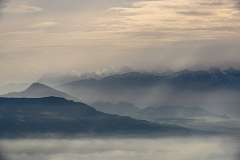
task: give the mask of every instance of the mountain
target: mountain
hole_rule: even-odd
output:
[[[78,99],[71,96],[65,93],[61,92],[43,84],[39,83],[33,83],[32,85],[28,87],[25,91],[19,92],[14,92],[4,95],[1,96],[3,97],[7,97],[24,98],[37,98],[53,96],[56,97],[62,97],[66,99],[75,101],[79,101]]]
[[[69,87],[86,87],[86,86],[94,88],[98,88],[115,89],[126,89],[130,87],[131,89],[138,88],[146,88],[160,86],[167,86],[172,88],[179,89],[192,90],[192,91],[204,89],[215,85],[223,81],[227,81],[231,83],[236,89],[240,89],[240,71],[232,68],[222,71],[218,68],[213,67],[208,71],[196,71],[184,70],[176,72],[169,74],[158,74],[143,72],[130,72],[122,74],[118,74],[107,76],[103,78],[99,79],[92,78],[84,79],[67,83],[58,86],[56,86],[60,88]],[[219,85],[219,86],[221,90],[221,85]],[[234,89],[233,87],[229,89]]]
[[[89,105],[91,106],[98,110],[99,111],[110,114],[115,114],[123,116],[130,116],[132,114],[140,111],[140,108],[137,107],[132,104],[133,103],[123,102],[124,101],[114,104],[113,104],[109,102],[103,102],[99,101],[91,104]]]
[[[139,119],[143,119],[147,120],[154,121],[169,119],[219,119],[226,120],[231,119],[231,118],[224,114],[222,115],[213,113],[202,108],[197,106],[192,107],[176,106],[165,106],[151,107],[147,107],[142,109],[137,107],[131,103],[125,102],[120,102],[115,104],[108,102],[103,102],[99,101],[91,104],[89,105],[93,107],[97,110],[106,113],[120,115],[124,116],[128,116]]]
[[[226,115],[221,115],[213,113],[202,108],[197,106],[193,107],[175,106],[167,106],[149,107],[141,109],[137,107],[130,103],[125,102],[121,102],[116,104],[114,104],[107,102],[96,102],[90,105],[94,107],[94,108],[100,111],[105,113],[109,113],[119,115],[123,115],[131,117],[137,119],[145,120],[153,122],[176,125],[183,127],[200,130],[220,132],[239,134],[240,132],[240,125],[239,121],[230,118]]]
[[[115,104],[108,102],[103,102],[99,101],[91,104],[89,105],[93,107],[99,111],[106,113],[119,115],[124,116],[128,116],[139,119],[143,119],[153,121],[167,119],[203,119],[207,118],[218,119],[229,119],[231,118],[224,114],[222,115],[216,114],[197,106],[192,107],[176,106],[165,106],[151,107],[147,107],[142,109],[138,107],[137,107],[131,103],[127,102],[120,102]]]
[[[12,92],[19,92],[24,90],[30,86],[30,84],[26,83],[14,84],[16,83],[12,83],[8,84],[4,86],[0,86],[0,95],[6,94]]]
[[[75,74],[70,74],[54,73],[50,73],[42,75],[38,81],[39,82],[45,84],[49,86],[54,87],[61,84],[65,83],[69,83],[69,82],[81,80],[88,79],[96,79],[98,80],[111,75],[117,74],[121,74],[131,72],[133,71],[133,69],[127,66],[120,68],[120,70],[116,71],[106,70],[101,72],[97,71],[99,72],[84,73],[79,75],[76,75],[77,71],[75,71]]]
[[[126,101],[139,106],[173,105],[172,106],[180,105],[187,106],[202,106],[207,107],[211,106],[211,108],[217,111],[225,110],[226,107],[231,108],[231,107],[236,108],[236,104],[240,103],[239,95],[240,93],[240,71],[233,68],[230,68],[226,70],[221,70],[221,69],[213,67],[206,71],[200,70],[196,71],[186,70],[188,69],[175,72],[159,73],[137,72],[130,72],[122,74],[116,74],[99,79],[84,79],[62,84],[55,87],[57,89],[74,96],[89,104],[99,101],[114,103],[117,103],[121,101]],[[234,111],[233,115],[240,117],[238,113]]]
[[[220,115],[212,113],[200,107],[195,106],[193,107],[175,106],[160,106],[158,107],[147,107],[143,109],[141,109],[138,113],[137,111],[133,117],[140,119],[155,120],[166,119],[170,119],[189,118],[223,118],[226,119],[230,118],[225,115]]]
[[[89,136],[93,135],[98,136],[106,136],[110,135],[114,136],[123,135],[138,135],[147,136],[152,134],[159,135],[187,135],[199,133],[204,133],[202,132],[188,129],[174,125],[167,125],[150,122],[142,120],[137,120],[129,117],[106,114],[98,111],[91,107],[83,103],[70,101],[62,98],[52,97],[46,97],[44,98],[0,98],[0,137],[31,137],[44,135],[45,136],[51,135],[66,136]]]
[[[134,114],[131,114],[131,117],[138,119],[148,120],[148,121],[161,123],[165,123],[193,129],[209,131],[222,132],[228,133],[237,134],[239,135],[240,131],[240,125],[239,120],[232,119],[230,118],[226,115],[221,115],[210,112],[200,107],[194,106],[195,107],[173,106],[159,106],[157,107],[149,107],[142,109]]]
[[[60,84],[67,83],[73,81],[79,80],[79,77],[75,75],[68,74],[56,73],[51,73],[53,74],[47,73],[49,74],[45,74],[40,77],[40,79],[36,80],[40,83],[45,84],[49,86],[53,87]]]

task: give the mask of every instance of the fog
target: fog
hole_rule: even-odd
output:
[[[132,103],[138,107],[143,108],[150,106],[160,106],[167,105],[180,106],[178,105],[185,106],[199,106],[204,108],[210,111],[221,114],[226,114],[231,115],[235,117],[239,117],[239,106],[238,108],[239,100],[239,95],[237,91],[225,90],[224,89],[215,91],[193,91],[186,89],[179,89],[173,88],[166,86],[156,86],[147,88],[141,87],[143,88],[137,88],[132,89],[127,88],[121,89],[112,88],[114,89],[98,88],[91,87],[87,87],[71,88],[55,88],[57,89],[79,99],[82,102],[89,104],[99,101],[107,102],[116,103],[123,101],[127,102]]]
[[[181,138],[137,139],[83,139],[72,140],[66,139],[62,140],[56,139],[48,139],[44,140],[34,139],[10,140],[0,140],[5,158],[8,160],[67,160],[97,160],[120,160],[124,159],[133,160],[157,160],[161,159],[178,160],[191,160],[195,159],[200,160],[237,160],[239,146],[235,138],[224,138],[220,137],[218,138]]]

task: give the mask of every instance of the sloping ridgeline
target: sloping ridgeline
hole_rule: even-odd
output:
[[[17,98],[36,98],[49,97],[51,96],[56,97],[60,97],[64,98],[68,100],[79,101],[78,99],[67,94],[63,92],[61,92],[43,84],[39,83],[34,83],[31,85],[25,90],[21,92],[14,92],[3,95],[2,96],[2,97]]]
[[[75,136],[80,135],[89,136],[93,135],[102,136],[114,135],[112,136],[125,135],[138,135],[147,136],[152,134],[157,135],[186,135],[199,133],[201,132],[172,125],[162,125],[142,120],[137,120],[132,118],[102,113],[87,105],[79,102],[68,101],[62,98],[50,97],[44,98],[0,98],[0,137],[23,137],[46,136],[52,134],[62,136]]]

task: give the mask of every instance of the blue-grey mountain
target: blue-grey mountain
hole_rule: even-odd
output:
[[[232,68],[225,70],[221,70],[218,68],[212,68],[208,71],[196,71],[184,70],[176,72],[169,72],[158,74],[159,73],[136,72],[130,72],[122,74],[117,74],[98,79],[85,79],[59,85],[55,88],[76,97],[82,101],[90,104],[99,101],[115,103],[122,101],[130,102],[138,106],[148,106],[169,105],[200,106],[209,107],[214,110],[216,109],[221,112],[227,110],[227,113],[239,117],[239,109],[238,105],[240,102],[239,96],[240,92],[240,70]]]
[[[163,123],[170,124],[178,125],[184,127],[208,131],[216,131],[229,133],[240,134],[240,125],[239,121],[233,119],[226,115],[220,115],[206,110],[200,107],[194,106],[196,107],[173,106],[164,106],[148,107],[141,109],[137,107],[130,103],[125,102],[121,102],[116,104],[114,104],[107,102],[97,102],[90,105],[98,110],[105,113],[109,113],[119,115],[126,115],[136,119],[147,120],[153,122]]]
[[[66,99],[75,101],[79,101],[78,99],[65,93],[52,88],[43,84],[39,83],[34,83],[25,90],[21,92],[15,92],[9,93],[5,95],[2,95],[2,97],[6,97],[21,98],[37,98],[53,96],[56,97],[61,97]]]
[[[89,105],[91,106],[98,110],[99,111],[110,114],[115,114],[123,116],[130,116],[134,113],[136,113],[140,111],[141,109],[136,106],[135,107],[132,103],[124,102],[123,101],[115,104],[113,104],[109,102],[103,102],[100,101],[96,102]]]
[[[99,136],[104,135],[142,135],[142,136],[151,134],[162,135],[187,135],[195,133],[202,133],[193,130],[180,127],[173,125],[161,125],[157,123],[150,122],[142,120],[138,120],[128,117],[106,114],[98,111],[84,103],[69,101],[62,98],[52,97],[47,97],[45,98],[0,98],[0,137],[21,137],[41,135],[49,135],[53,134],[60,135],[86,135],[84,136],[97,135]]]

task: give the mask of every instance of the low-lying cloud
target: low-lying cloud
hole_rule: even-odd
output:
[[[6,13],[13,13],[20,14],[31,13],[44,11],[42,10],[44,9],[37,7],[25,4],[11,3],[10,3],[6,5],[2,11]]]
[[[3,6],[3,0],[0,0],[0,12]]]
[[[17,140],[2,140],[0,141],[6,157],[10,160],[40,160],[44,159],[59,160],[86,160],[94,160],[98,159],[103,160],[121,160],[125,159],[138,160],[157,160],[161,159],[182,160],[192,160],[196,159],[201,160],[237,160],[238,148],[237,142],[236,144],[233,138],[190,138],[192,139],[184,138],[168,138],[164,139],[161,138],[157,139],[92,139],[62,140],[50,140],[52,139],[44,140],[33,139]]]

